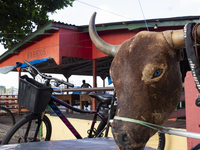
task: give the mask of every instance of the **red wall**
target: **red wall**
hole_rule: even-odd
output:
[[[126,29],[127,30],[116,30],[104,31],[98,32],[99,36],[106,42],[110,44],[117,45],[123,44],[122,43],[122,42],[130,38],[136,34],[138,32],[135,30],[130,31]],[[92,55],[93,59],[96,59],[101,57],[105,57],[106,55],[101,52],[92,44]]]
[[[186,127],[187,131],[192,132],[200,133],[200,126],[199,128],[200,120],[200,108],[195,105],[195,102],[197,98],[197,94],[199,94],[195,84],[194,79],[191,72],[192,71],[188,72],[187,72],[184,84],[185,90],[185,94],[186,112]],[[187,142],[188,150],[190,149],[197,144],[200,143],[200,140],[189,138],[187,138]]]
[[[88,33],[67,29],[61,28],[57,31],[51,35],[47,34],[46,36],[45,34],[34,41],[26,43],[28,44],[22,48],[19,48],[22,50],[18,53],[20,54],[15,54],[11,55],[5,60],[0,65],[0,67],[5,66],[16,64],[14,63],[18,61],[22,62],[25,60],[34,60],[48,57],[52,57],[58,65],[62,63],[62,57],[72,57],[88,59],[95,59],[107,56],[101,52],[93,45]],[[134,30],[122,29],[116,30],[102,31],[98,32],[99,36],[106,42],[110,44],[117,45],[119,45],[124,41],[130,38],[136,34],[141,30],[146,30],[146,28],[141,28],[143,29]],[[150,31],[154,31],[159,32],[165,30],[169,30],[170,28],[171,27],[165,28],[159,27],[159,28],[155,30],[152,28],[150,28]],[[173,29],[183,28],[181,27],[173,27]]]
[[[83,32],[66,29],[64,29],[60,28],[59,33],[60,52],[60,57],[64,56],[69,57],[84,58],[88,59],[92,59],[92,44],[89,36],[88,33],[83,33]]]

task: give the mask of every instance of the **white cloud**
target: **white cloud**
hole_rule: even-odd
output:
[[[103,9],[102,10],[98,10],[97,13],[96,23],[100,23],[111,22],[118,22],[120,20],[125,20],[124,18],[120,16],[120,12],[118,15],[117,12],[117,11],[113,9],[114,8],[106,4],[102,4],[104,5],[100,5],[99,8]],[[113,12],[115,14],[112,14]],[[110,13],[111,11],[112,13]]]
[[[195,3],[198,4],[199,4],[199,0],[180,0],[180,2],[179,2],[181,6],[184,6],[185,7],[194,5]]]
[[[2,55],[6,50],[3,45],[0,44],[0,55]]]

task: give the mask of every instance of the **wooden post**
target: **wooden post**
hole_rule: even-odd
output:
[[[103,87],[105,87],[105,79],[103,79]],[[105,91],[103,91],[103,94],[105,94]]]
[[[67,80],[68,83],[69,81],[69,77],[72,75],[70,74],[65,73],[63,74]],[[68,84],[67,87],[68,88],[69,88]],[[68,95],[68,92],[67,93]]]
[[[67,78],[67,82],[69,82],[69,78]],[[68,84],[67,87],[68,88],[69,88]],[[69,92],[66,93],[69,94]]]
[[[93,87],[98,87],[95,85],[97,85],[96,81],[98,80],[96,80],[97,72],[97,60],[95,59],[93,59]],[[92,109],[92,110],[96,110],[96,99],[93,98]]]
[[[106,74],[104,74],[100,75],[100,76],[103,82],[103,87],[105,87],[105,80],[107,76]],[[102,92],[105,94],[105,91]]]

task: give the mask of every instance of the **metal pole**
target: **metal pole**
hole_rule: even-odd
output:
[[[200,139],[200,134],[198,133],[184,131],[172,129],[167,129],[163,128],[161,129],[160,130],[160,131],[171,135],[176,135],[190,138],[199,139]]]
[[[98,80],[96,80],[97,72],[97,60],[95,59],[93,59],[93,88],[98,86],[95,85],[97,85],[96,81]],[[96,99],[93,98],[92,106],[92,110],[96,110]]]

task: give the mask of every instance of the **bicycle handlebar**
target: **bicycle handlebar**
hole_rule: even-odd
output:
[[[64,84],[70,86],[70,87],[74,87],[74,85],[63,80],[58,79],[54,77],[48,76],[46,74],[42,73],[35,67],[30,63],[29,62],[25,60],[24,63],[25,63],[30,67],[32,68],[42,77],[49,80],[54,80],[58,83],[60,84]]]

